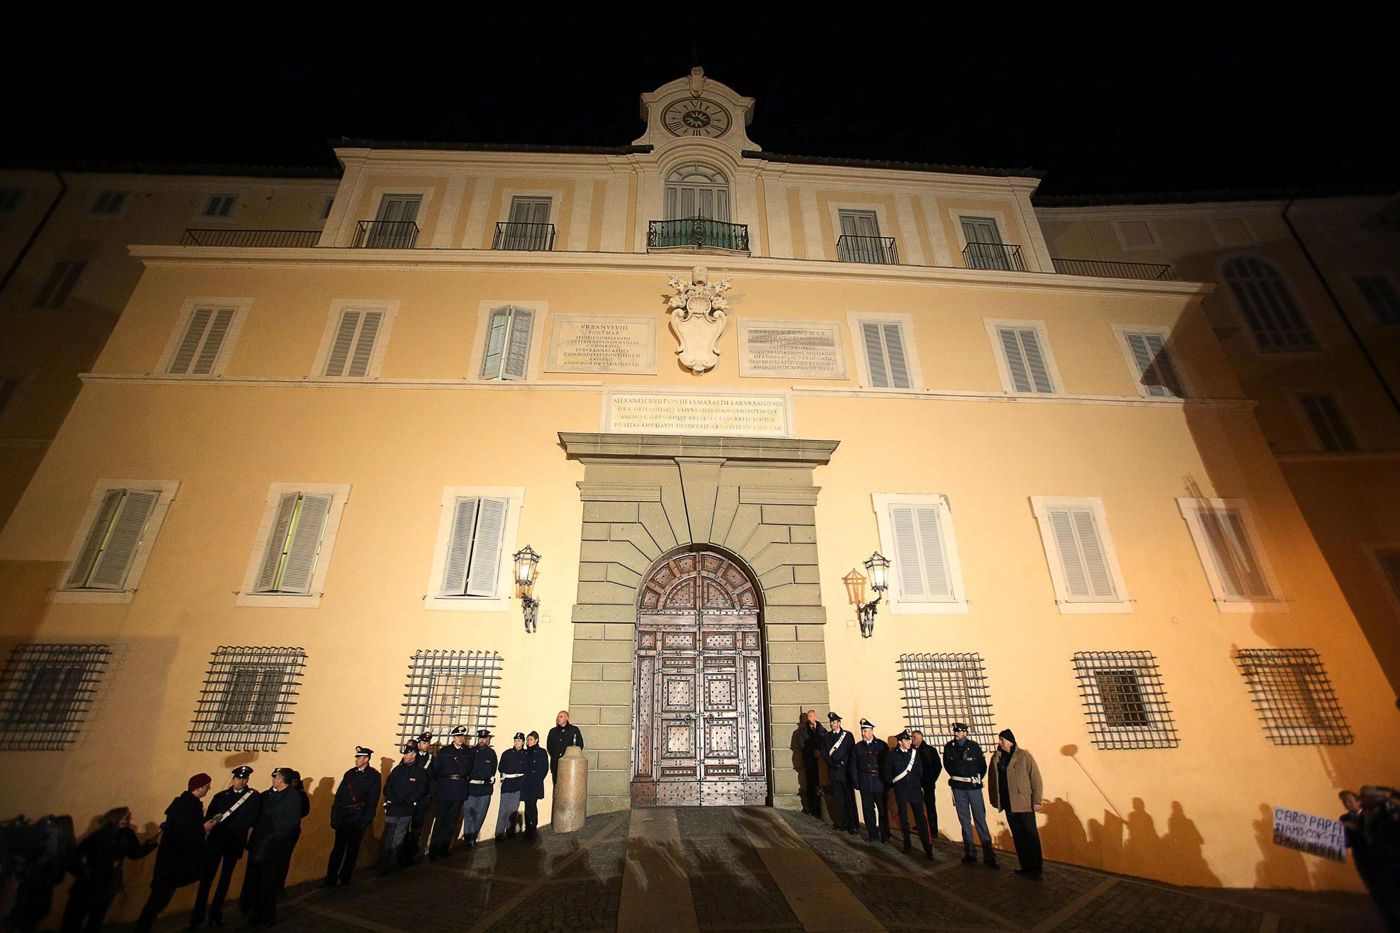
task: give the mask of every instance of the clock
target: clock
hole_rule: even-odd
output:
[[[662,114],[662,122],[672,135],[716,138],[727,132],[732,122],[729,112],[717,103],[701,98],[685,98],[672,103],[665,108]]]

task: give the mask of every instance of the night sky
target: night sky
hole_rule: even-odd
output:
[[[1044,195],[1272,188],[1374,190],[1400,187],[1400,121],[1396,121],[1395,15],[1368,4],[1370,19],[1346,18],[1324,5],[1287,20],[1282,5],[1248,16],[1224,11],[1090,14],[1081,6],[970,5],[980,12],[890,16],[876,3],[842,5],[794,5],[785,17],[746,13],[745,5],[685,5],[695,12],[644,16],[640,7],[589,17],[465,15],[442,10],[384,17],[366,25],[337,25],[369,9],[333,4],[304,17],[239,5],[217,20],[165,22],[126,5],[113,14],[71,14],[9,33],[0,66],[9,102],[6,165],[133,161],[335,166],[328,139],[349,138],[616,146],[628,144],[642,132],[637,95],[690,71],[693,50],[707,74],[758,100],[750,138],[774,153],[1042,169]]]

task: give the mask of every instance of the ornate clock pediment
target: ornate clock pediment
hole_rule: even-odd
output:
[[[641,94],[641,115],[648,123],[647,132],[633,143],[637,145],[651,145],[658,149],[687,140],[711,140],[739,151],[762,149],[747,137],[746,127],[751,120],[754,100],[739,95],[727,86],[706,76],[702,68],[696,66],[689,76],[669,82],[654,92]]]

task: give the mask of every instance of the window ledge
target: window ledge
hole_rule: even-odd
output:
[[[68,589],[53,590],[49,598],[50,603],[95,604],[128,604],[133,601],[135,590],[113,591]]]
[[[509,599],[504,597],[424,597],[424,609],[431,610],[473,612],[503,612],[509,608]]]
[[[311,594],[303,596],[287,594],[253,594],[239,593],[236,605],[250,607],[285,608],[294,608],[303,609],[318,608],[322,594]]]
[[[1287,603],[1281,600],[1251,601],[1229,601],[1216,598],[1215,602],[1219,611],[1223,613],[1248,613],[1271,614],[1286,613],[1290,611]]]
[[[1075,602],[1057,601],[1060,613],[1065,614],[1130,614],[1134,611],[1130,602]]]

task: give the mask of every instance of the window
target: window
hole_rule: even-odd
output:
[[[922,378],[912,337],[913,331],[912,316],[907,314],[872,314],[856,312],[848,314],[848,321],[852,329],[859,373],[862,387],[888,389],[922,389]]]
[[[891,611],[897,613],[942,613],[967,612],[967,606],[950,509],[946,497],[935,495],[901,495],[876,493],[872,497],[880,535],[882,553],[891,556],[893,581],[889,596]]]
[[[906,721],[912,729],[918,729],[927,737],[951,736],[953,723],[960,722],[968,725],[970,737],[987,749],[994,747],[996,741],[993,720],[993,713],[982,659],[979,653],[902,654],[897,662]]]
[[[335,199],[335,195],[326,195],[322,199],[318,214],[322,220],[328,219],[334,204]]]
[[[442,498],[438,537],[425,605],[430,609],[470,609],[493,610],[504,609],[510,594],[510,553],[513,549],[524,492],[522,487],[447,487]]]
[[[127,200],[129,192],[109,190],[100,192],[95,199],[89,209],[89,214],[110,216],[120,214]]]
[[[1236,660],[1245,679],[1268,738],[1276,745],[1344,745],[1352,743],[1353,737],[1318,654],[1312,649],[1238,649]]]
[[[682,165],[668,174],[665,186],[664,199],[665,220],[701,218],[725,222],[730,222],[730,206],[728,182],[723,173],[708,166],[698,164]]]
[[[553,248],[554,229],[550,222],[552,199],[548,197],[534,197],[514,196],[511,202],[509,217],[505,224],[498,224],[492,248],[514,250],[548,250]]]
[[[1394,281],[1387,275],[1368,275],[1355,277],[1355,285],[1369,305],[1375,317],[1376,323],[1381,326],[1400,326],[1400,296],[1397,292]]]
[[[222,375],[243,320],[252,303],[251,299],[190,299],[186,301],[157,367],[157,372],[182,376],[218,376]]]
[[[1355,452],[1360,448],[1333,394],[1323,392],[1299,394],[1298,402],[1323,451],[1332,452]]]
[[[238,605],[310,608],[319,605],[342,512],[350,492],[350,485],[304,484],[272,484],[251,559],[238,600]]]
[[[163,521],[179,486],[178,481],[103,480],[98,483],[83,520],[70,546],[63,583],[53,597],[57,602],[129,602],[138,586]]]
[[[399,302],[367,303],[348,300],[337,300],[333,304],[313,372],[316,376],[332,378],[377,378],[380,372],[392,325],[398,309]]]
[[[985,324],[991,337],[1004,391],[1011,394],[1057,394],[1060,390],[1060,382],[1044,323],[1039,321],[987,320]]]
[[[958,216],[964,242],[964,253],[965,265],[970,268],[1009,271],[1026,271],[1018,253],[1004,246],[997,221],[988,217]]]
[[[406,698],[400,729],[402,742],[408,742],[426,730],[437,736],[446,736],[458,725],[467,727],[470,736],[478,729],[493,727],[499,696],[502,660],[498,653],[454,650],[419,650],[410,659]]]
[[[1278,268],[1265,260],[1248,256],[1231,258],[1222,266],[1222,273],[1261,351],[1274,352],[1318,349],[1317,341]]]
[[[79,260],[61,260],[54,263],[35,299],[34,308],[60,309],[67,301],[71,292],[85,268],[87,262]]]
[[[16,211],[23,200],[24,189],[16,187],[0,187],[0,214],[10,213]]]
[[[526,379],[531,367],[531,346],[536,313],[533,309],[511,305],[491,310],[488,322],[480,369],[480,379],[488,381],[510,381]]]
[[[238,198],[236,194],[215,194],[209,196],[201,216],[208,218],[227,218],[233,215]]]
[[[413,248],[419,231],[416,222],[423,201],[423,194],[385,194],[381,199],[376,218],[371,224],[364,245],[370,248]]]
[[[1132,609],[1108,529],[1102,500],[1098,498],[1031,497],[1032,508],[1038,522],[1060,613],[1130,613]]]
[[[21,644],[13,649],[0,681],[0,751],[46,751],[67,749],[75,740],[92,703],[94,693],[113,652],[105,645],[59,644]]]
[[[1170,334],[1168,328],[1124,327],[1113,325],[1114,331],[1134,379],[1138,394],[1142,397],[1183,398],[1185,394],[1179,372],[1169,350]]]
[[[1178,498],[1178,503],[1192,536],[1219,610],[1245,612],[1287,611],[1279,598],[1277,585],[1263,552],[1257,545],[1258,538],[1250,511],[1242,499]]]
[[[877,211],[871,210],[839,209],[838,216],[840,231],[837,247],[839,261],[884,264],[899,264],[899,259],[894,239],[881,237]]]
[[[1072,659],[1092,738],[1099,749],[1176,748],[1179,743],[1155,657],[1147,651],[1092,651],[1076,653]]]
[[[190,751],[235,751],[274,752],[285,744],[306,659],[305,650],[293,647],[221,647],[214,651],[197,706],[187,745]]]

